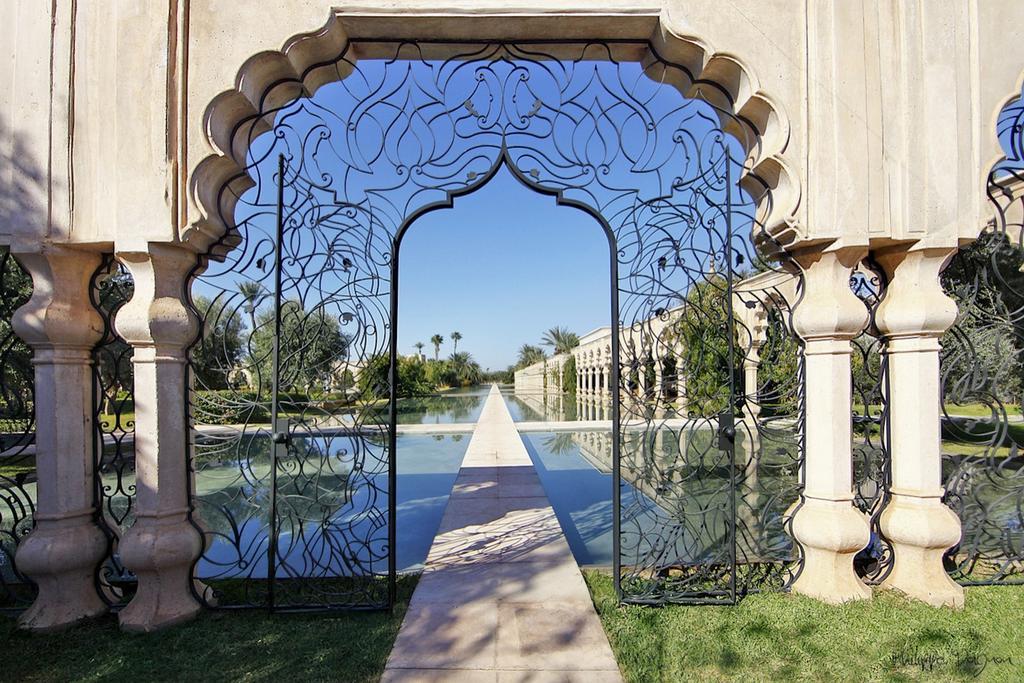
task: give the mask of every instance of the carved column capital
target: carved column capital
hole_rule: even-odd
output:
[[[184,284],[196,264],[195,252],[172,245],[151,244],[148,251],[119,252],[118,256],[131,272],[135,284],[134,295],[119,311],[115,324],[119,333],[136,351],[155,355],[158,359],[185,362],[184,350],[195,338],[198,332],[198,322],[186,301]]]
[[[12,255],[32,277],[33,289],[31,298],[15,312],[11,323],[15,333],[33,348],[37,362],[54,352],[69,351],[85,351],[90,353],[103,334],[103,322],[91,304],[90,293],[91,280],[102,259],[99,253],[58,246],[47,246],[42,250],[28,253],[12,251]]]
[[[809,346],[807,353],[820,352],[815,342],[819,342],[828,347],[843,348],[844,344],[862,332],[869,322],[869,315],[861,300],[850,290],[849,281],[854,270],[867,253],[867,248],[853,247],[829,251],[809,251],[796,254],[796,259],[804,270],[803,296],[794,310],[793,321],[794,330]]]
[[[956,302],[945,293],[941,286],[940,274],[957,250],[947,248],[912,250],[897,247],[875,252],[874,257],[885,272],[888,284],[875,313],[875,325],[891,344],[905,339],[910,340],[938,339],[955,322],[957,314]]]

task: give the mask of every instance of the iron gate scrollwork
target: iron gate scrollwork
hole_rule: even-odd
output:
[[[962,584],[1024,583],[1024,459],[1019,451],[1024,444],[1020,415],[1024,401],[1020,377],[1024,376],[1024,253],[1021,218],[1024,195],[1020,189],[1024,180],[1024,103],[1018,98],[1007,105],[998,116],[997,133],[1006,157],[991,170],[987,189],[995,217],[973,244],[957,252],[941,276],[945,292],[957,302],[958,318],[941,340],[942,420],[942,466],[946,502],[960,518],[962,533],[960,542],[946,553],[946,568],[952,578]]]
[[[195,569],[207,603],[310,607],[382,606],[392,601],[395,571],[395,446],[398,262],[402,237],[417,218],[479,188],[504,167],[525,186],[596,217],[608,236],[612,316],[623,332],[612,336],[613,444],[617,582],[625,599],[640,602],[732,600],[756,583],[783,586],[796,553],[785,531],[787,511],[798,495],[800,418],[796,344],[789,333],[789,310],[800,278],[755,216],[751,190],[771,200],[743,163],[756,139],[737,140],[751,125],[698,99],[712,84],[695,83],[685,68],[663,60],[644,42],[508,43],[395,43],[355,40],[334,61],[338,80],[277,108],[261,111],[235,129],[249,151],[245,172],[222,187],[223,224],[235,227],[199,261],[192,284],[193,305],[205,324],[191,352],[195,522],[209,542]],[[791,373],[769,367],[741,376],[756,354],[790,364]],[[375,382],[376,372],[354,377],[383,359],[391,365],[388,383]],[[677,375],[672,388],[665,383],[666,368]]]
[[[15,334],[11,322],[15,311],[30,299],[32,291],[32,279],[6,249],[0,253],[0,389],[0,609],[25,607],[34,597],[34,586],[29,579],[16,570],[15,553],[20,542],[33,528],[35,507],[34,484],[36,477],[34,444],[35,440],[34,380],[31,349]]]
[[[891,545],[881,532],[880,516],[888,501],[891,482],[891,451],[888,441],[887,364],[884,339],[875,327],[874,316],[885,290],[886,282],[882,269],[867,258],[850,279],[851,290],[862,300],[870,315],[869,327],[852,340],[851,364],[853,396],[852,424],[854,440],[852,448],[853,464],[854,505],[869,517],[871,534],[869,544],[854,559],[855,569],[865,582],[873,585],[881,583],[893,568],[893,557]]]
[[[97,519],[109,542],[107,556],[98,573],[98,593],[109,605],[125,604],[134,590],[135,577],[120,561],[117,547],[121,537],[134,521],[134,504],[136,492],[134,450],[134,382],[132,361],[133,349],[117,332],[114,321],[118,312],[131,298],[134,292],[134,282],[128,270],[110,254],[105,254],[91,281],[91,301],[103,324],[103,334],[93,350],[95,453],[94,476],[98,510]]]

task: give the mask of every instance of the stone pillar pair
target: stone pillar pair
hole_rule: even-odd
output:
[[[893,545],[894,568],[881,586],[896,589],[931,604],[961,606],[964,590],[949,579],[942,565],[942,553],[959,540],[960,530],[956,515],[941,502],[939,338],[955,319],[956,306],[942,291],[938,276],[951,251],[897,247],[874,254],[890,280],[874,321],[885,340],[889,377],[890,439],[892,463],[891,499],[881,515],[881,531]],[[804,271],[804,295],[794,311],[793,326],[805,343],[805,371],[807,396],[805,422],[806,462],[803,500],[794,512],[792,530],[804,554],[804,564],[792,590],[832,603],[871,597],[871,589],[856,577],[852,557],[867,545],[870,538],[868,518],[853,505],[852,446],[851,340],[868,325],[868,311],[849,288],[849,278],[868,250],[861,248],[843,248],[832,251],[815,251],[794,255]]]
[[[40,631],[59,629],[107,611],[97,591],[95,575],[107,551],[107,541],[96,520],[92,350],[102,335],[102,322],[90,302],[90,281],[101,261],[100,253],[67,247],[46,247],[29,253],[13,253],[33,278],[33,296],[14,316],[15,331],[33,348],[35,365],[38,475],[35,529],[19,546],[16,557],[19,570],[38,583],[38,596],[19,621],[23,628]],[[185,350],[197,333],[196,321],[183,302],[185,278],[195,264],[195,254],[171,245],[151,245],[146,251],[120,254],[134,277],[134,296],[119,312],[114,325],[134,350],[135,410],[136,521],[118,543],[122,563],[138,577],[138,591],[118,616],[125,630],[147,631],[188,619],[200,610],[192,592],[191,566],[201,550],[202,538],[189,521],[188,448],[189,431],[185,412]]]

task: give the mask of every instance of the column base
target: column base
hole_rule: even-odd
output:
[[[835,501],[811,498],[806,498],[794,514],[792,527],[795,539],[801,545],[804,561],[799,575],[792,585],[792,591],[831,604],[839,604],[855,600],[870,599],[873,590],[859,579],[853,567],[854,556],[867,545],[870,539],[869,520],[847,500]]]
[[[37,583],[38,593],[33,603],[18,619],[19,628],[36,632],[60,631],[83,621],[97,617],[107,612],[108,608],[97,591],[96,570],[106,553],[107,539],[101,530],[93,524],[91,513],[87,516],[60,520],[37,520],[37,526],[18,548],[15,558],[20,571]]]
[[[138,589],[129,604],[118,614],[122,630],[133,632],[151,632],[190,620],[199,614],[202,608],[192,591],[192,565],[202,550],[202,540],[196,529],[186,520],[161,521],[139,519],[125,535],[120,544],[121,557],[125,566],[135,573],[138,580]]]
[[[880,530],[892,546],[894,562],[891,571],[881,584],[882,589],[896,590],[932,606],[964,607],[964,589],[949,577],[943,565],[943,557],[946,551],[960,540],[961,532],[960,521],[956,514],[936,497],[917,497],[894,493],[880,516]]]

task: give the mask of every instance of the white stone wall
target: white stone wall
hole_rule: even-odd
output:
[[[206,157],[231,151],[217,137],[245,105],[223,94],[233,92],[257,98],[259,83],[340,51],[348,35],[447,36],[496,34],[509,38],[596,35],[652,40],[665,54],[734,91],[737,111],[765,118],[762,127],[768,134],[753,155],[762,176],[779,181],[773,202],[802,241],[837,239],[849,246],[890,239],[922,239],[930,246],[950,246],[972,236],[989,214],[984,191],[986,173],[1000,153],[994,130],[995,116],[1009,98],[1018,96],[1024,63],[1024,4],[1006,1],[908,0],[902,2],[759,0],[584,3],[578,0],[514,3],[492,1],[388,2],[327,10],[320,0],[290,0],[254,5],[203,0],[138,3],[84,3],[11,0],[0,7],[0,37],[5,49],[0,75],[0,137],[9,151],[17,141],[20,159],[41,171],[29,191],[37,211],[0,224],[0,241],[49,239],[85,243],[118,242],[131,251],[151,240],[175,240],[203,219],[202,182],[193,172]],[[19,170],[8,162],[0,172],[8,178]],[[487,19],[487,11],[501,13],[502,19]]]

